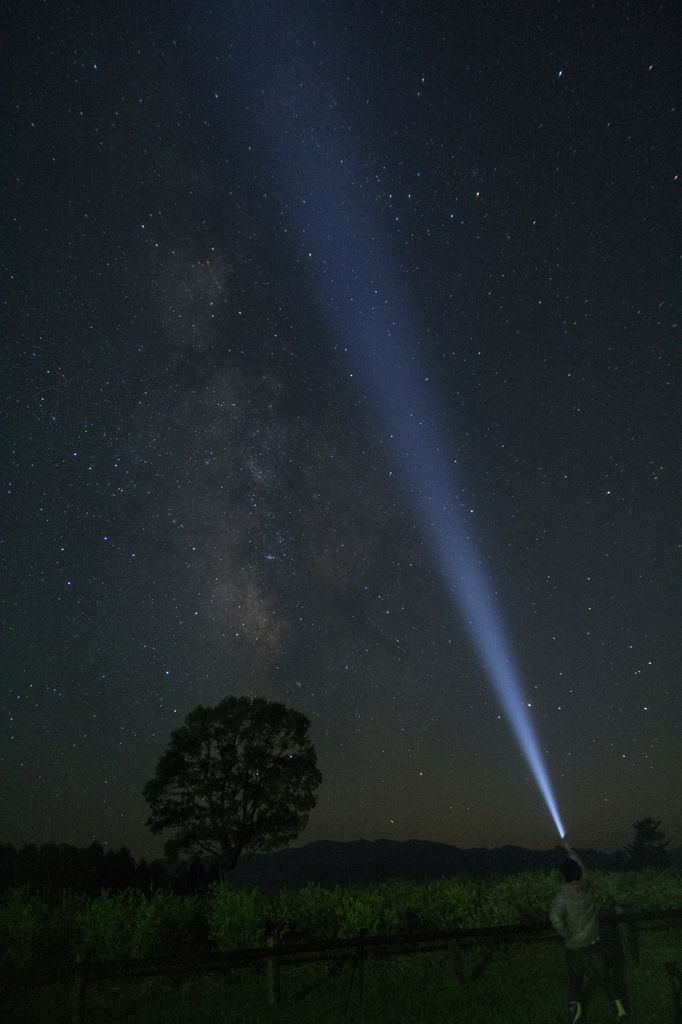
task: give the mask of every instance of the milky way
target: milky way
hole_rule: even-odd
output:
[[[196,704],[261,693],[309,714],[324,780],[319,803],[302,838],[424,838],[464,845],[554,845],[556,834],[424,537],[327,286],[343,261],[369,279],[364,256],[376,242],[391,283],[395,311],[408,324],[428,380],[439,434],[455,457],[482,561],[493,584],[572,842],[610,849],[629,841],[631,822],[651,814],[678,846],[681,824],[676,520],[678,459],[674,97],[671,23],[665,7],[635,4],[574,17],[565,6],[519,14],[507,5],[430,13],[418,7],[300,8],[306,32],[293,27],[278,52],[290,54],[285,83],[273,88],[280,122],[298,139],[310,111],[324,117],[331,141],[324,152],[306,135],[311,176],[284,183],[265,96],[245,97],[239,57],[250,45],[240,14],[201,3],[186,7],[144,5],[126,22],[100,9],[86,20],[74,7],[21,5],[8,17],[6,683],[2,692],[3,840],[89,842],[93,839],[152,855],[161,849],[145,828],[142,792],[171,731]],[[360,212],[353,223],[335,206],[334,242],[312,236],[304,249],[309,182],[320,183],[321,158],[343,157],[347,145],[357,162],[334,173]]]

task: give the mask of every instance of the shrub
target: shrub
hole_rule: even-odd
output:
[[[618,907],[631,912],[676,909],[682,907],[682,871],[675,869],[662,870],[646,869],[642,871],[613,872],[615,873],[597,872],[590,874],[600,908],[605,911],[613,911]]]
[[[86,905],[86,897],[70,894],[54,897],[25,888],[10,891],[0,895],[0,964],[9,967],[21,967],[42,959],[62,958],[73,955],[77,942],[77,932],[75,919],[78,908]]]
[[[107,959],[161,956],[177,952],[190,944],[192,937],[197,935],[199,923],[196,904],[189,897],[179,897],[160,890],[148,897],[136,890],[129,890],[117,895],[105,893],[89,901],[80,911],[77,919],[80,948],[90,956]]]
[[[404,919],[406,907],[409,903],[409,893],[410,883],[390,881],[371,886],[360,888],[350,888],[342,892],[337,911],[339,918],[339,938],[354,937],[364,931],[372,935],[385,934],[395,931]]]
[[[257,889],[247,890],[237,890],[220,883],[215,883],[211,888],[211,893],[206,910],[206,914],[210,937],[222,951],[260,946],[265,942],[271,901]]]
[[[278,937],[283,938],[288,935],[302,940],[313,941],[329,940],[338,936],[342,897],[342,890],[338,887],[333,890],[326,889],[318,885],[312,884],[298,890],[283,890],[272,900],[271,915],[275,931]]]
[[[558,888],[558,875],[540,871],[534,871],[498,878],[489,883],[487,923],[495,925],[542,921],[547,919],[549,908]]]
[[[270,929],[277,937],[319,941],[337,937],[354,938],[364,931],[373,935],[501,925],[548,920],[549,907],[562,881],[557,872],[528,872],[510,876],[479,880],[452,878],[422,884],[393,880],[370,886],[328,889],[316,885],[268,896],[257,890],[237,890],[216,883],[205,901],[157,891],[150,898],[135,889],[116,895],[105,893],[92,900],[74,893],[55,897],[43,892],[18,889],[0,895],[0,964],[6,968],[26,966],[46,958],[72,959],[77,950],[96,958],[130,958],[167,955],[191,948],[210,939],[223,951],[262,945]],[[682,872],[672,869],[665,871],[590,873],[600,911],[609,913],[619,906],[627,911],[675,909],[682,905]]]

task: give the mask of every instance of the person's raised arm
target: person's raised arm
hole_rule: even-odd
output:
[[[565,837],[562,844],[566,850],[568,857],[576,862],[580,867],[583,873],[583,878],[586,874],[586,869],[584,864],[578,854],[574,851],[566,838]]]

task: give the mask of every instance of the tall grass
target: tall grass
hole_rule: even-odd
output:
[[[270,933],[280,941],[317,940],[354,937],[363,932],[374,935],[547,921],[548,909],[562,878],[555,872],[538,871],[482,880],[454,878],[422,883],[390,881],[370,886],[328,889],[313,885],[268,896],[258,890],[237,890],[217,884],[201,899],[157,891],[149,897],[133,889],[118,895],[104,894],[92,900],[78,894],[53,897],[23,889],[0,896],[0,967],[32,965],[45,958],[72,959],[77,950],[97,959],[159,956],[197,949],[203,945],[225,951],[262,945]],[[674,870],[590,874],[600,910],[662,910],[682,907],[682,871]]]
[[[627,872],[617,873],[599,872],[591,875],[600,909],[606,911],[621,907],[627,911],[643,911],[661,909],[682,909],[682,871],[678,869],[659,871],[648,869],[641,872]]]
[[[147,897],[138,891],[130,890],[118,895],[103,894],[87,903],[77,914],[77,929],[81,950],[91,956],[104,959],[157,957],[185,951],[204,935],[203,911],[192,898],[175,896],[163,891],[158,891]]]
[[[208,913],[211,937],[221,951],[262,943],[269,931],[279,938],[325,939],[355,937],[363,932],[372,935],[505,925],[547,921],[549,908],[562,879],[558,873],[535,871],[481,881],[454,878],[420,884],[402,881],[389,881],[370,886],[328,889],[312,885],[302,889],[267,897],[255,890],[235,892],[219,885],[214,886],[209,900]],[[619,907],[625,910],[664,910],[682,907],[682,872],[671,870],[611,874],[594,872],[591,876],[598,905],[605,913]]]
[[[77,893],[55,896],[19,888],[0,897],[0,967],[6,968],[30,966],[46,960],[71,960],[78,951],[98,959],[149,957],[181,952],[207,939],[208,931],[203,908],[189,897],[178,897],[159,891],[148,897],[134,889],[118,895],[103,894],[91,900]]]
[[[87,897],[67,894],[54,898],[23,888],[4,893],[0,898],[0,968],[24,967],[48,959],[71,958],[78,947],[78,917],[87,904]]]

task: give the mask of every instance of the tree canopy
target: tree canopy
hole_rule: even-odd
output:
[[[666,849],[669,843],[664,834],[660,829],[661,822],[649,817],[636,821],[633,825],[635,835],[632,844],[626,847],[627,860],[626,865],[630,870],[641,870],[648,867],[659,868],[668,868],[670,864]]]
[[[300,835],[316,802],[315,791],[323,779],[316,765],[316,751],[308,736],[310,721],[301,713],[266,699],[228,696],[214,708],[197,707],[187,715],[184,725],[172,732],[168,748],[159,760],[154,778],[145,785],[143,793],[152,811],[146,823],[154,834],[173,828],[177,833],[163,847],[167,857],[175,859],[180,852],[204,852],[219,857],[222,878],[229,881],[243,851],[251,855],[285,845]]]

